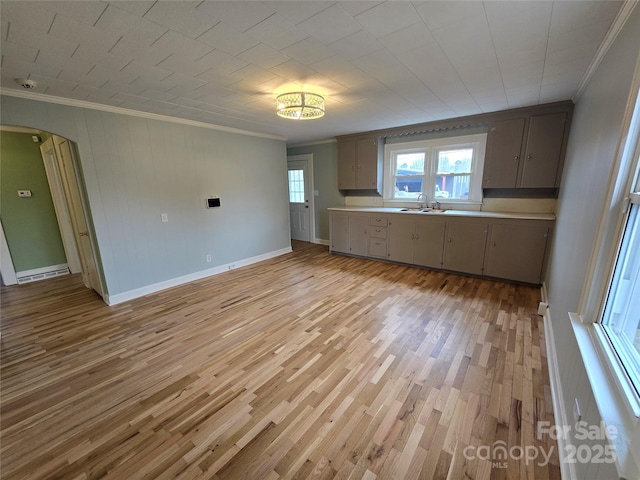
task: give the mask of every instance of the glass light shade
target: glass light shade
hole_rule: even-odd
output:
[[[279,95],[276,100],[277,108],[277,115],[284,118],[300,120],[313,119],[322,117],[325,111],[324,102],[324,98],[316,94],[305,92],[292,92]]]

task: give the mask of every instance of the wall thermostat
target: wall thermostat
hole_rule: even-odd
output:
[[[219,197],[211,197],[207,199],[206,206],[208,208],[214,208],[219,207],[221,206],[220,199]]]

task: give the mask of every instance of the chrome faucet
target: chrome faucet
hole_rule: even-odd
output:
[[[426,208],[428,205],[428,195],[424,193],[420,193],[417,198],[418,206],[418,208]],[[420,199],[422,198],[420,197],[424,197],[424,203],[421,203]]]

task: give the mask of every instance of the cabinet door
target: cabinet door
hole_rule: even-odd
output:
[[[338,143],[338,188],[343,190],[356,189],[356,141],[343,141]]]
[[[522,118],[495,122],[490,126],[487,141],[487,157],[485,163],[483,182],[483,188],[516,188],[517,177],[526,119]]]
[[[378,178],[378,156],[377,139],[362,139],[357,141],[356,152],[356,183],[358,189],[376,189]]]
[[[445,269],[455,271],[481,275],[483,272],[484,258],[488,226],[486,224],[455,222],[448,222],[446,226],[446,239],[443,265]]]
[[[418,265],[434,268],[442,268],[442,261],[445,231],[445,224],[444,220],[434,219],[416,220],[415,225],[414,263]]]
[[[367,256],[368,251],[368,238],[369,216],[351,215],[349,218],[349,252],[355,255]]]
[[[537,226],[494,224],[491,228],[491,233],[487,255],[487,260],[484,275],[540,285],[542,269],[546,248],[549,228],[545,226]]]
[[[529,122],[528,134],[525,154],[522,164],[522,173],[520,186],[524,188],[555,188],[562,150],[567,114],[563,113],[532,116]]]
[[[388,249],[388,257],[390,260],[409,264],[413,263],[414,244],[415,232],[415,222],[413,219],[391,218],[389,222],[388,231],[388,239],[387,243]]]
[[[347,214],[331,212],[330,219],[330,239],[331,251],[346,253],[349,253],[349,217]]]

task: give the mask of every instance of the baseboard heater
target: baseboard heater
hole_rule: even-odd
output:
[[[70,273],[68,264],[62,264],[58,265],[54,265],[20,272],[16,272],[17,282],[19,284],[23,284],[68,274]]]

